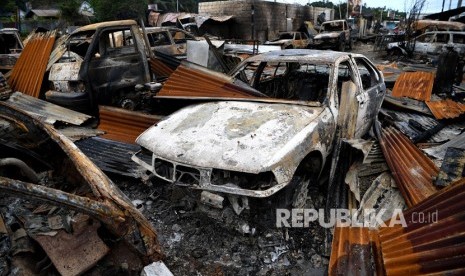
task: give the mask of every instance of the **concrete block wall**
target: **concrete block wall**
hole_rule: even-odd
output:
[[[314,8],[309,6],[305,6],[294,4],[288,4],[264,1],[252,0],[237,0],[231,1],[205,2],[199,3],[199,14],[208,14],[213,16],[230,15],[234,16],[231,28],[230,38],[245,39],[252,39],[252,21],[251,8],[254,4],[254,11],[255,31],[254,38],[262,42],[275,37],[278,32],[287,30],[287,18],[291,18],[291,30],[296,30],[301,27],[304,21],[314,21],[320,12],[315,16]]]

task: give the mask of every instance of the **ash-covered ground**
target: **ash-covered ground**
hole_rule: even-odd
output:
[[[278,228],[269,221],[263,222],[257,219],[253,222],[249,221],[249,226],[256,229],[254,234],[244,234],[234,229],[236,221],[232,220],[227,223],[210,217],[205,212],[199,211],[199,207],[184,189],[172,189],[170,185],[154,182],[151,187],[132,179],[113,178],[114,181],[152,223],[158,231],[159,240],[166,256],[165,263],[175,275],[322,275],[326,274],[329,258],[323,255],[324,247],[324,230],[316,223],[312,224],[307,228]],[[324,204],[323,195],[315,195],[314,206]]]

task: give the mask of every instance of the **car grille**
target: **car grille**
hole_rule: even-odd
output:
[[[154,169],[157,176],[167,181],[180,185],[190,186],[195,185],[200,185],[201,173],[199,169],[178,164],[162,159],[156,157]]]

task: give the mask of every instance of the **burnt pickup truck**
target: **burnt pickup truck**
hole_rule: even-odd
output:
[[[20,54],[24,47],[19,34],[18,30],[14,28],[5,28],[0,30],[0,72],[5,73],[12,69],[18,59]]]
[[[284,200],[295,207],[304,206],[309,186],[316,181],[334,146],[334,142],[338,137],[337,127],[353,126],[352,138],[360,138],[368,131],[377,115],[385,94],[385,86],[382,74],[364,55],[318,50],[281,50],[254,56],[240,63],[231,74],[267,96],[232,100],[219,100],[188,106],[170,115],[141,134],[136,141],[142,148],[132,159],[158,177],[173,184],[199,191],[200,202],[210,207],[219,208],[232,207],[237,214],[249,208],[249,198],[267,198],[277,194],[286,195]],[[341,120],[341,112],[349,106],[348,101],[354,107],[344,114],[349,120]]]

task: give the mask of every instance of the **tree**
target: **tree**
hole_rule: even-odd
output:
[[[97,21],[105,21],[127,19],[136,19],[145,17],[145,13],[147,9],[148,1],[146,0],[91,0],[90,3],[94,9],[95,15]]]

